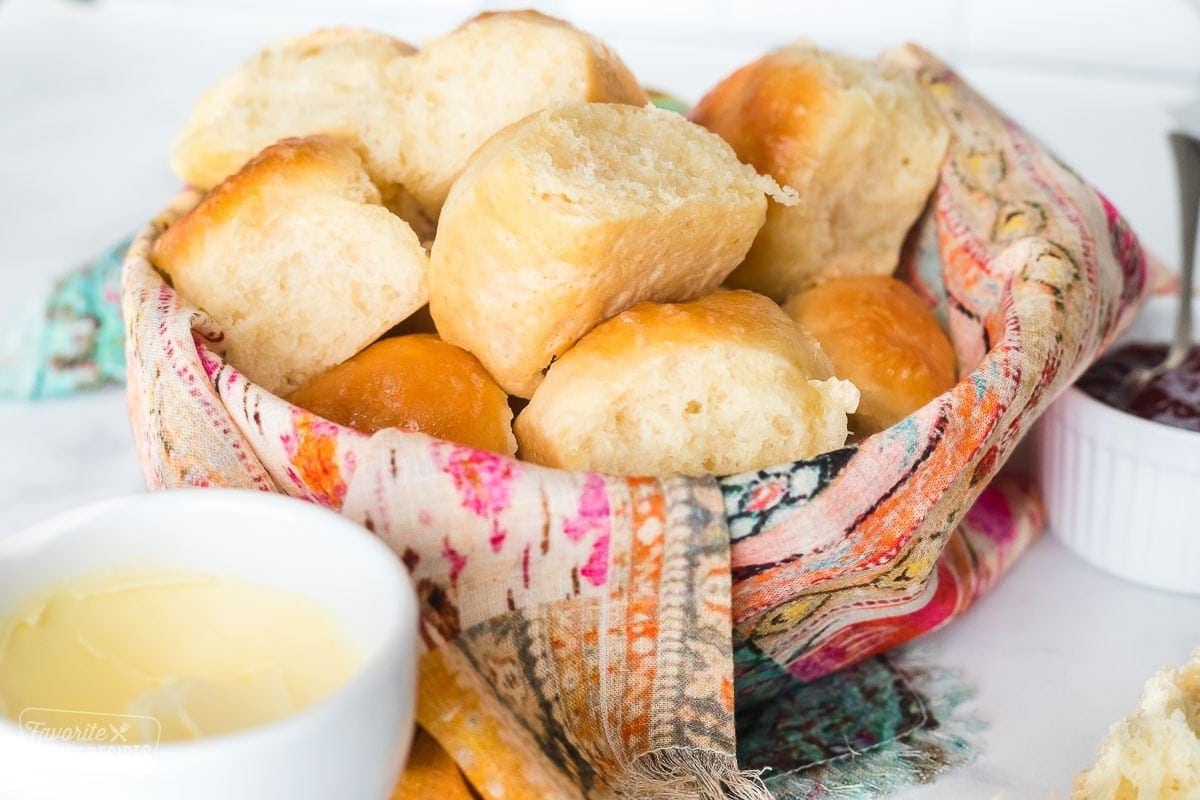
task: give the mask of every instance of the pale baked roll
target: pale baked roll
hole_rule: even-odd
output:
[[[426,303],[427,255],[409,225],[380,205],[380,196],[354,149],[345,142],[321,136],[286,140],[268,148],[208,194],[199,205],[160,236],[153,246],[152,262],[169,277],[182,296],[209,313],[223,330],[227,358],[253,381],[278,394],[290,391],[312,376],[352,356]]]
[[[769,299],[747,291],[723,291],[682,305],[643,303],[596,327],[556,361],[514,425],[521,458],[549,466],[634,475],[731,474],[807,458],[842,446],[847,436],[847,415],[857,405],[858,393],[851,382],[831,377],[830,365],[817,344]]]
[[[497,134],[474,155],[447,200],[431,252],[430,309],[441,337],[474,353],[509,393],[528,398],[548,365],[594,325],[644,300],[685,300],[711,293],[742,259],[764,219],[767,193],[775,184],[738,160],[726,142],[676,114],[650,107],[604,104],[572,104],[542,111]]]
[[[948,130],[915,78],[894,68],[826,52],[807,45],[792,45],[762,57],[723,80],[694,108],[691,118],[728,140],[741,159],[797,191],[801,201],[793,207],[771,204],[765,224],[743,264],[730,277],[729,284],[765,293],[780,302],[827,275],[889,275],[894,272],[906,233],[921,212],[935,184],[948,142]]]
[[[1194,651],[1188,661],[1180,667],[1168,667],[1155,674],[1146,684],[1136,710],[1124,719],[1113,724],[1101,747],[1097,763],[1074,778],[1070,800],[1191,800],[1200,796],[1200,649]]]
[[[344,362],[308,380],[288,397],[289,401],[327,419],[369,434],[389,426],[422,433],[481,449],[513,455],[517,445],[511,429],[512,415],[506,393],[496,384],[474,356],[429,334],[414,334],[381,340]]]
[[[428,43],[420,53],[410,59],[398,118],[403,125],[403,145],[398,152],[397,177],[435,220],[452,185],[475,150],[497,131],[545,107],[570,102],[600,102],[645,105],[650,99],[621,59],[603,42],[561,20],[530,10],[480,14],[445,36]]]
[[[398,142],[388,132],[386,123],[394,108],[388,89],[389,66],[416,52],[414,47],[396,38],[366,29],[332,28],[292,37],[270,44],[220,80],[197,99],[188,120],[172,144],[171,165],[178,175],[192,186],[206,191],[233,173],[257,153],[280,139],[315,134],[335,135],[353,141],[358,146],[375,181],[387,184],[388,163],[394,161]]]
[[[497,130],[549,105],[566,101],[647,102],[646,95],[620,59],[604,43],[562,21],[530,11],[483,14],[418,51],[403,42],[372,31],[352,29],[324,30],[272,44],[221,80],[200,99],[172,148],[172,165],[183,179],[203,190],[213,186],[264,147],[284,137],[326,133],[354,140],[387,206],[411,222],[423,238],[429,238],[447,191],[473,151]]]
[[[953,386],[956,379],[956,358],[951,342],[923,301],[904,283],[887,275],[832,278],[793,297],[785,306],[786,313],[815,337],[831,361],[834,374],[853,382],[862,395],[859,405],[850,422],[854,433],[866,436],[895,424]]]

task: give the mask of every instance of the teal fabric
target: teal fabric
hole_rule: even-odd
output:
[[[667,110],[686,115],[690,109],[689,105],[675,96],[650,88],[647,92],[653,105],[661,109]]]
[[[61,397],[108,385],[123,383],[125,374],[124,329],[120,309],[121,264],[131,240],[126,239],[83,266],[69,273],[55,284],[48,297],[33,300],[16,307],[0,324],[0,400],[32,400]]]
[[[955,674],[927,663],[922,657],[902,648],[885,656],[877,656],[812,682],[801,682],[774,664],[775,676],[759,674],[759,680],[775,692],[770,701],[748,706],[741,694],[736,708],[738,759],[742,769],[765,769],[762,778],[776,800],[874,800],[931,780],[945,770],[971,760],[976,752],[973,737],[983,725],[962,711],[973,693]],[[741,667],[749,661],[769,661],[744,644],[734,654]],[[777,764],[802,765],[787,771],[770,769]]]

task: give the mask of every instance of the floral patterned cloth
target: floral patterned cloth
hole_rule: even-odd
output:
[[[906,47],[883,57],[920,77],[954,134],[930,210],[916,229],[900,271],[947,319],[964,377],[953,389],[889,430],[821,458],[725,478],[656,480],[558,471],[392,429],[368,436],[315,417],[254,385],[223,359],[220,328],[166,285],[147,260],[153,238],[197,200],[185,194],[133,242],[123,275],[130,411],[147,483],[152,488],[220,485],[281,492],[340,510],[388,542],[413,572],[423,607],[418,718],[484,798],[824,797],[805,769],[837,762],[846,745],[795,723],[823,719],[812,683],[950,621],[993,585],[1041,527],[1040,507],[1023,481],[996,474],[1025,430],[1132,316],[1144,292],[1146,264],[1136,240],[1110,204],[925,52]],[[918,713],[899,693],[874,693],[897,710],[869,734],[878,745],[916,732]]]
[[[123,382],[125,374],[124,329],[121,318],[121,270],[130,241],[126,239],[82,267],[67,274],[52,287],[48,297],[21,304],[11,309],[0,327],[0,400],[35,400],[67,396],[82,391]]]

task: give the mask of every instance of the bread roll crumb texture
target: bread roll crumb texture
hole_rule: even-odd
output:
[[[476,354],[507,392],[527,398],[541,379],[543,370],[592,327],[639,302],[688,300],[711,293],[742,259],[764,219],[769,183],[739,161],[726,142],[676,114],[649,107],[593,103],[566,105],[544,110],[502,131],[476,152],[449,195],[431,253],[430,310],[442,337]]]
[[[427,302],[427,255],[409,225],[380,205],[380,196],[353,147],[343,140],[318,136],[286,140],[269,147],[202,199],[199,205],[156,239],[152,254],[154,265],[168,275],[182,296],[211,315],[223,332],[227,359],[250,379],[276,394],[287,393],[315,374],[348,359]]]
[[[1200,797],[1200,649],[1196,649],[1186,664],[1176,668],[1165,668],[1147,682],[1136,712],[1111,727],[1107,738],[1102,745],[1097,763],[1075,779],[1070,800],[1193,800]]]

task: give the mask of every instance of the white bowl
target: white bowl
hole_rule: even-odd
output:
[[[304,502],[262,492],[204,489],[163,492],[107,501],[70,512],[0,540],[0,616],[31,593],[97,570],[163,568],[216,573],[289,590],[315,599],[329,609],[363,657],[362,667],[337,691],[302,712],[259,727],[190,742],[165,743],[148,752],[124,752],[112,747],[91,747],[36,738],[9,720],[0,720],[0,798],[7,800],[61,800],[70,796],[95,800],[327,800],[334,797],[379,800],[390,796],[409,743],[413,726],[417,603],[406,571],[387,547],[363,529],[332,512]]]
[[[1110,407],[1072,386],[1047,410],[1036,432],[1041,484],[1051,532],[1084,560],[1123,578],[1160,589],[1200,594],[1200,433],[1149,421]],[[1176,298],[1153,297],[1121,341],[1168,342],[1174,325]],[[1193,302],[1194,316],[1200,315],[1200,299]]]

